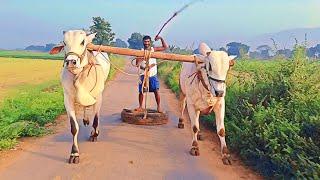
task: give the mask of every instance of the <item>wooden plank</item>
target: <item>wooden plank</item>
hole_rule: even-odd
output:
[[[143,57],[144,55],[144,50],[139,50],[124,48],[115,47],[107,46],[103,46],[91,44],[88,44],[87,47],[88,50],[100,51],[103,52],[111,53],[121,55],[134,56],[139,57]],[[193,55],[186,55],[174,54],[159,52],[152,52],[151,54],[151,58],[155,58],[159,59],[184,62],[189,62],[194,63],[195,61],[195,56]],[[202,61],[198,59],[198,63]]]

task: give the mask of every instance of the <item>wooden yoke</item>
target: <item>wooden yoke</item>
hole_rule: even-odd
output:
[[[87,47],[88,50],[96,51],[100,50],[98,51],[109,53],[121,55],[133,56],[138,57],[144,57],[144,50],[137,50],[125,48],[121,48],[115,47],[90,44],[88,44]],[[196,56],[194,55],[186,55],[174,54],[159,52],[152,52],[150,58],[162,59],[163,60],[175,61],[186,62],[195,63]],[[202,63],[202,61],[198,59],[197,61],[200,63]]]

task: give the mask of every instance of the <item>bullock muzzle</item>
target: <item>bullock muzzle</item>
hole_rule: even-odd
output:
[[[224,93],[224,91],[215,91],[216,98],[217,97],[223,97]]]
[[[213,89],[216,97],[223,97],[224,93],[224,91],[222,90],[218,90],[214,87],[215,86],[211,84],[210,81],[209,82]],[[222,80],[216,79],[208,75],[209,80],[213,81],[217,83],[221,83],[221,84],[225,85],[225,80]]]
[[[80,60],[81,61],[84,55],[85,54],[80,55],[74,52],[69,52],[65,54],[65,56],[64,60],[66,64],[67,67],[70,68],[76,68],[77,62],[77,60]],[[72,56],[74,57],[69,57]]]

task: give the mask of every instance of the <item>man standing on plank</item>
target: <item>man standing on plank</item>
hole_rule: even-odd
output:
[[[155,97],[157,105],[157,110],[158,112],[162,112],[160,105],[159,85],[159,81],[157,75],[157,63],[155,58],[150,58],[149,61],[149,92],[154,92]],[[155,39],[155,41],[161,40],[162,46],[160,47],[152,47],[151,44],[151,37],[149,36],[144,36],[143,39],[144,50],[147,50],[152,52],[159,51],[165,51],[168,47],[168,46],[162,37],[158,36]],[[139,84],[139,107],[134,110],[139,111],[145,111],[142,107],[144,97],[143,96],[143,90],[142,83],[144,80],[144,72],[140,73],[140,78],[141,82]],[[136,64],[138,65],[140,64],[139,68],[143,70],[144,71],[146,67],[146,63],[143,58],[137,58]]]

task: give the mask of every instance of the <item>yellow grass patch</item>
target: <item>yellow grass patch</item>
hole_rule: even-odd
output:
[[[62,67],[62,61],[56,60],[27,59],[5,58],[0,58],[0,101],[6,96],[11,93],[16,92],[21,86],[36,85],[45,82],[49,81],[58,80],[60,75],[60,71]]]

